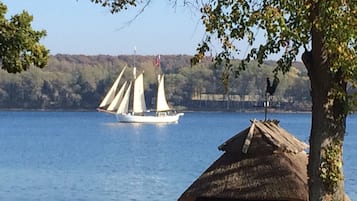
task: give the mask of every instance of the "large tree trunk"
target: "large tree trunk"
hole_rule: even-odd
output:
[[[308,170],[309,182],[309,201],[344,201],[344,182],[342,166],[342,152],[346,121],[346,100],[340,97],[335,95],[336,90],[340,90],[340,92],[346,92],[346,83],[343,81],[341,72],[330,73],[330,59],[325,56],[323,41],[323,33],[312,30],[312,51],[305,51],[302,59],[307,69],[311,84],[312,108],[312,121],[310,137],[310,148]]]

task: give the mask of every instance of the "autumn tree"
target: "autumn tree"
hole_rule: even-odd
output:
[[[312,108],[312,121],[310,137],[310,146],[308,172],[309,178],[309,201],[328,200],[339,201],[344,200],[344,177],[342,169],[342,154],[346,125],[346,118],[356,101],[352,94],[347,94],[347,87],[357,87],[357,58],[356,54],[357,42],[357,2],[353,0],[331,0],[327,1],[311,0],[209,0],[199,5],[202,14],[201,18],[206,29],[207,36],[197,48],[197,53],[191,61],[197,63],[204,58],[205,54],[212,50],[212,42],[219,41],[221,48],[215,55],[216,62],[225,66],[229,71],[223,74],[223,82],[227,83],[229,76],[233,74],[237,75],[248,66],[245,64],[251,60],[255,60],[261,63],[271,54],[282,53],[281,57],[277,62],[277,66],[274,70],[275,74],[288,72],[293,62],[299,54],[299,50],[303,48],[302,60],[306,67],[311,84]],[[131,0],[93,0],[91,1],[110,8],[113,13],[125,10],[132,6],[142,5],[143,10],[150,0],[143,1]],[[239,66],[232,65],[230,61],[237,55],[241,53],[238,44],[242,40],[247,41],[251,48],[247,54],[243,54],[244,58]],[[265,41],[261,44],[254,44],[259,33],[265,35]],[[183,4],[196,4],[200,1],[188,1],[184,0]]]
[[[24,11],[22,13],[14,15],[10,19],[6,19],[7,8],[6,5],[0,2],[0,67],[10,73],[17,73],[28,69],[32,65],[42,68],[47,64],[49,51],[45,47],[39,43],[40,39],[44,37],[46,34],[45,30],[37,31],[32,29],[31,24],[33,18],[28,12]]]
[[[283,52],[282,56],[277,62],[275,73],[281,72],[286,73],[297,56],[300,48],[305,49],[301,57],[307,69],[311,85],[312,107],[312,123],[310,137],[310,147],[308,171],[309,179],[309,197],[310,201],[325,200],[344,201],[344,178],[342,168],[342,153],[346,124],[346,117],[355,101],[352,95],[347,93],[347,84],[356,87],[357,77],[356,37],[357,30],[353,27],[357,27],[357,3],[353,1],[335,0],[327,1],[305,0],[301,1],[289,0],[265,0],[259,1],[249,0],[229,1],[219,0],[209,2],[203,5],[201,9],[203,22],[209,34],[199,47],[193,61],[198,62],[210,48],[212,37],[218,38],[222,45],[222,51],[216,55],[216,62],[224,62],[237,74],[246,67],[245,62],[253,59],[261,63],[266,59],[268,55]],[[233,54],[239,52],[236,41],[247,40],[250,45],[254,45],[256,34],[258,30],[263,32],[266,39],[264,43],[257,47],[253,47],[239,66],[235,68],[229,64]]]

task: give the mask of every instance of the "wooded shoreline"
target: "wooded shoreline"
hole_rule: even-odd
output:
[[[48,66],[42,69],[31,67],[28,71],[17,74],[9,74],[4,71],[0,71],[0,109],[50,110],[91,111],[96,109],[98,104],[120,71],[124,66],[133,67],[133,55],[110,56],[106,55],[88,56],[82,55],[55,55],[50,57]],[[273,76],[272,71],[275,66],[275,61],[268,61],[260,68],[256,62],[251,62],[246,70],[236,79],[231,79],[228,85],[228,89],[226,93],[221,79],[222,73],[222,68],[216,68],[209,58],[198,65],[190,66],[191,55],[161,55],[160,65],[159,69],[154,63],[156,56],[144,56],[136,55],[135,65],[139,71],[144,71],[145,77],[144,81],[147,107],[151,108],[155,100],[156,74],[160,72],[166,73],[166,94],[169,102],[176,110],[193,111],[260,111],[265,99],[266,78]],[[280,76],[280,83],[274,95],[270,99],[271,105],[281,111],[310,111],[309,81],[302,63],[296,62],[289,73]],[[131,74],[130,69],[123,78],[130,78]],[[239,61],[234,61],[233,65],[238,64]]]

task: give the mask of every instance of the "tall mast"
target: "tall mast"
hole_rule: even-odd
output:
[[[155,68],[156,66],[155,71],[156,75],[157,73],[158,79],[158,84],[160,81],[160,74],[161,68],[160,55],[157,55],[155,58],[154,63]]]
[[[136,46],[134,46],[134,54],[133,58],[134,56],[133,61],[133,75],[135,81],[136,78],[136,68],[135,64],[136,50]]]

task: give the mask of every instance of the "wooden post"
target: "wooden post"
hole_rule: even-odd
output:
[[[268,93],[265,93],[265,100],[264,105],[265,117],[265,121],[267,121],[267,116],[269,104],[268,97]]]

